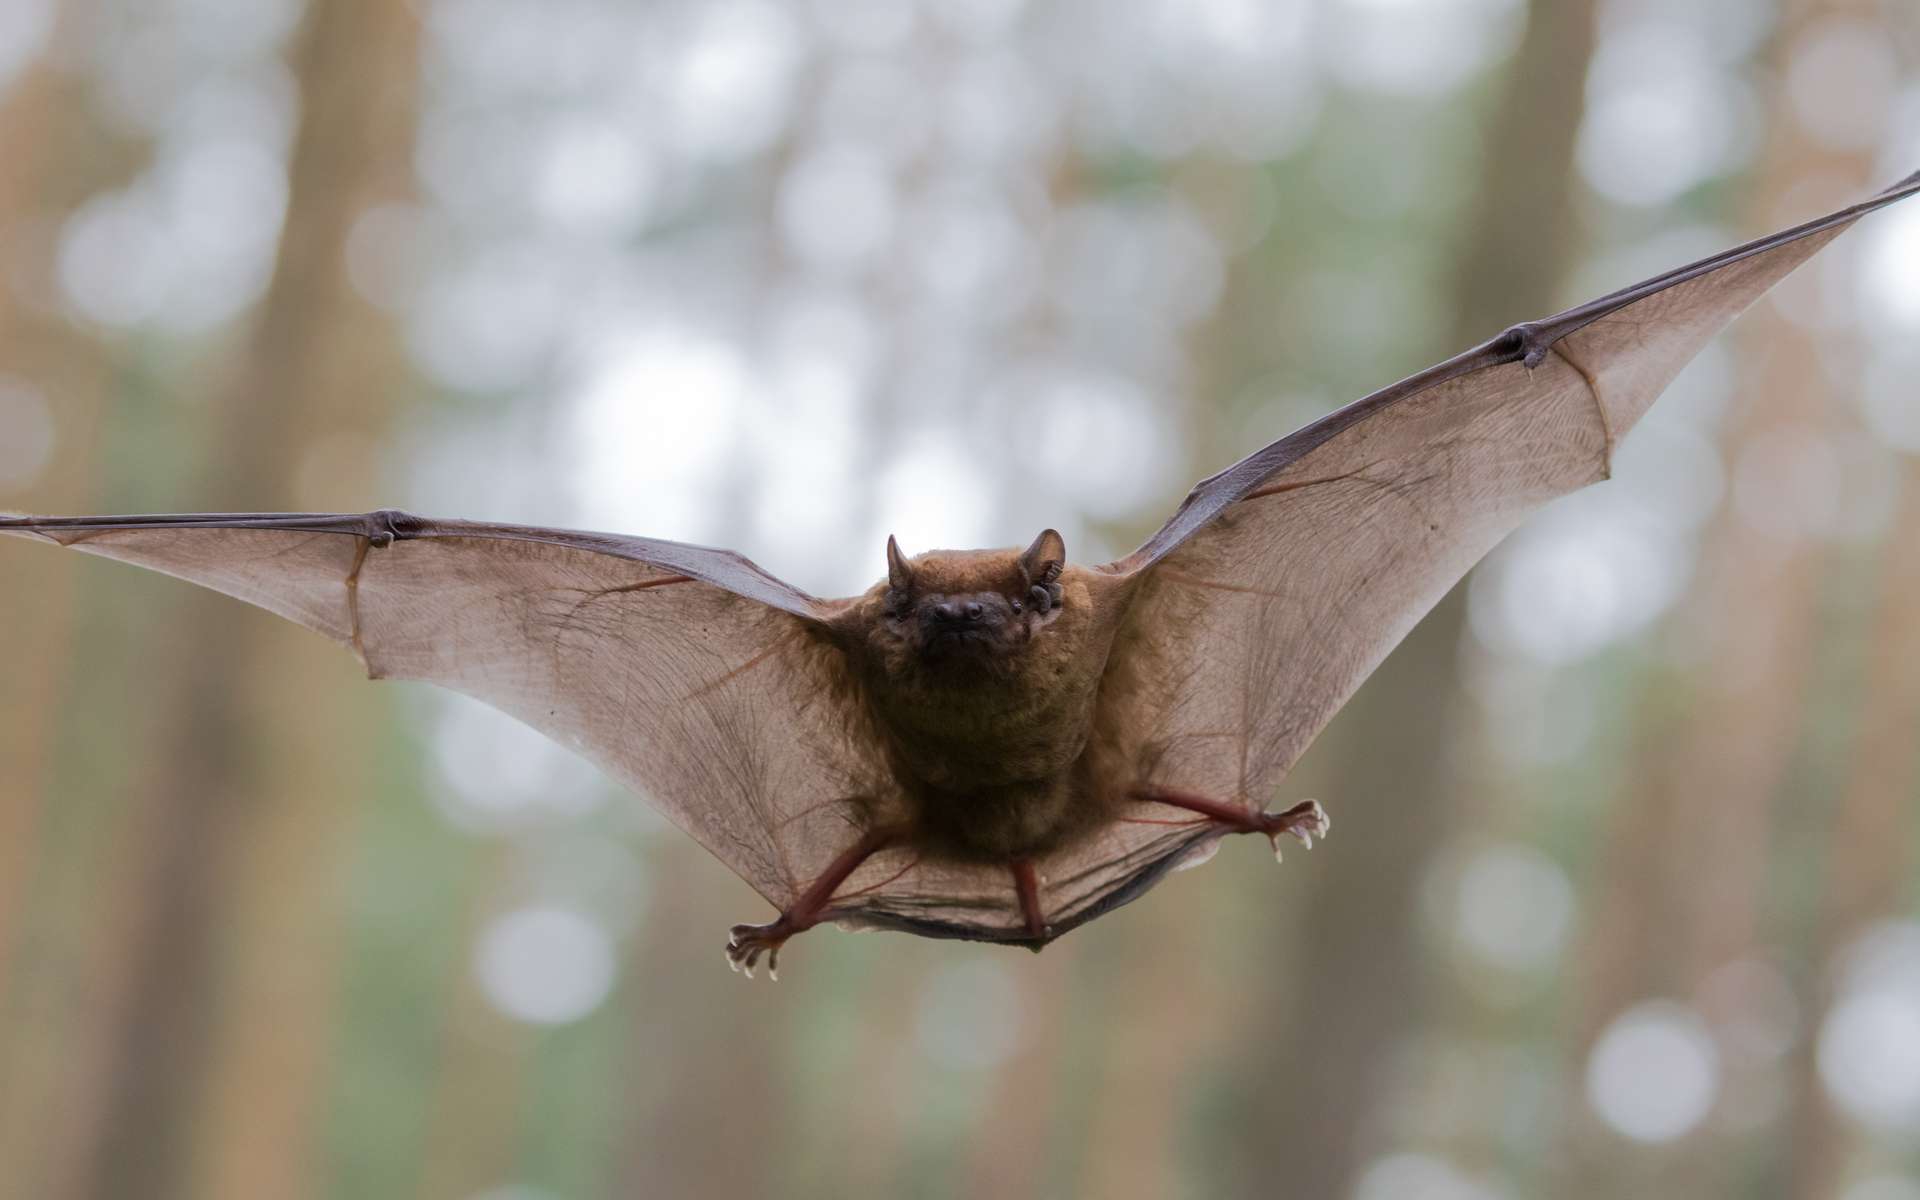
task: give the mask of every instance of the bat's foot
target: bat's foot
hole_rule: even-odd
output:
[[[778,980],[777,967],[780,950],[791,936],[804,930],[807,926],[798,925],[784,916],[774,922],[762,925],[740,924],[732,927],[726,951],[730,969],[743,972],[751,979],[762,956],[766,957],[770,979]]]
[[[1273,847],[1276,861],[1281,861],[1281,836],[1290,836],[1299,840],[1305,849],[1311,849],[1316,838],[1325,839],[1330,829],[1330,818],[1317,800],[1308,800],[1278,813],[1263,813],[1256,819],[1255,828],[1266,835]]]
[[[1314,839],[1326,837],[1330,828],[1329,816],[1318,802],[1310,799],[1278,813],[1256,813],[1238,805],[1189,794],[1165,791],[1142,791],[1137,798],[1151,802],[1165,804],[1197,813],[1217,824],[1237,833],[1261,833],[1267,836],[1274,849],[1276,860],[1281,858],[1280,840],[1283,835],[1297,838],[1305,848],[1311,849]]]
[[[750,979],[762,955],[767,958],[770,977],[777,980],[778,953],[789,938],[818,924],[826,913],[834,892],[870,856],[894,842],[899,836],[895,829],[868,830],[856,843],[840,853],[822,872],[814,882],[794,900],[776,921],[763,925],[740,924],[732,927],[726,952],[731,969],[744,971]]]

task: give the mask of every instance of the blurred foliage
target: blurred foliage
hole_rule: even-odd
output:
[[[29,1196],[396,1196],[538,1200],[624,1195],[1599,1197],[1626,1194],[1920,1199],[1920,750],[1920,471],[1920,212],[1891,212],[1855,232],[1734,328],[1621,449],[1615,477],[1523,527],[1422,625],[1301,764],[1282,799],[1324,798],[1337,836],[1279,870],[1244,845],[1034,957],[991,948],[823,932],[797,943],[777,989],[721,972],[720,936],[762,902],[632,797],[502,717],[407,685],[369,687],[348,659],[260,613],[119,567],[8,542],[0,565],[0,1179]],[[613,0],[11,0],[0,29],[0,506],[41,512],[376,508],[609,528],[730,545],[821,594],[865,587],[889,531],[910,548],[1022,542],[1052,523],[1085,562],[1128,549],[1202,472],[1502,327],[1829,207],[1920,167],[1920,18],[1894,0],[1020,0],[617,3]]]

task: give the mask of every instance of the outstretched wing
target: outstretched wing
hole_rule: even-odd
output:
[[[1730,320],[1862,215],[1920,192],[1918,173],[1869,201],[1665,274],[1542,321],[1529,323],[1314,422],[1196,486],[1171,520],[1136,552],[1106,568],[1136,583],[1120,646],[1144,647],[1128,669],[1152,678],[1136,715],[1144,741],[1143,782],[1262,807],[1308,744],[1386,654],[1463,574],[1533,509],[1555,497],[1607,476],[1612,450],[1685,364]]]
[[[237,597],[315,630],[358,654],[371,677],[433,682],[486,701],[580,753],[641,794],[784,911],[863,830],[863,800],[885,801],[896,787],[877,753],[878,735],[850,688],[823,627],[838,605],[807,596],[731,552],[647,539],[533,527],[436,520],[384,510],[365,514],[220,514],[0,519],[0,533],[44,540],[156,570]],[[873,856],[840,890],[831,914],[840,921],[946,937],[1024,941],[1022,918],[1005,868],[927,862],[898,846]],[[1088,845],[1049,870],[1049,901],[1058,934],[1137,893],[1172,865],[1157,845],[1128,852]]]
[[[35,537],[160,571],[238,597],[320,632],[360,655],[371,677],[430,681],[481,699],[572,747],[642,794],[774,904],[784,908],[858,832],[853,799],[882,785],[870,748],[820,625],[833,606],[805,595],[730,552],[646,539],[531,527],[431,520],[387,511],[370,513],[0,519],[0,532]]]

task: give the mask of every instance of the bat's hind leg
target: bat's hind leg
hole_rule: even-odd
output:
[[[1039,881],[1034,863],[1030,860],[1020,860],[1012,864],[1011,869],[1031,949],[1037,953],[1051,936],[1051,930],[1046,921],[1039,897]]]
[[[777,979],[778,952],[789,938],[818,924],[840,885],[870,857],[897,840],[891,831],[868,831],[860,840],[836,857],[813,883],[773,922],[761,925],[741,924],[732,927],[726,952],[730,968],[743,970],[750,978],[762,955],[767,958],[770,977]]]
[[[1280,839],[1282,835],[1294,836],[1308,849],[1316,838],[1325,839],[1331,826],[1328,815],[1317,800],[1308,800],[1278,813],[1256,812],[1235,804],[1184,793],[1162,790],[1144,790],[1136,793],[1136,798],[1192,811],[1236,833],[1260,833],[1266,835],[1273,846],[1276,859],[1280,858]]]

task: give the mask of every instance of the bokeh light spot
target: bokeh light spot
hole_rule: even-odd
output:
[[[1857,1119],[1872,1126],[1892,1130],[1920,1128],[1920,996],[1890,989],[1868,988],[1844,997],[1824,1019],[1819,1039],[1818,1060],[1821,1078],[1835,1101]]]
[[[589,355],[571,412],[569,456],[577,465],[570,477],[578,502],[600,525],[686,540],[711,539],[719,534],[719,515],[709,493],[719,484],[718,471],[744,426],[757,386],[745,353],[730,340],[700,328],[660,324],[608,340]]]
[[[1669,607],[1679,590],[1688,562],[1686,545],[1671,528],[1610,508],[1604,499],[1585,494],[1564,499],[1510,539],[1470,578],[1469,621],[1477,640],[1495,652],[1517,655],[1539,663],[1562,665],[1577,662],[1644,628]]]
[[[1880,140],[1899,80],[1899,67],[1894,46],[1889,40],[1885,25],[1835,16],[1796,33],[1786,71],[1786,93],[1798,123],[1818,141],[1832,148],[1850,150],[1871,147]]]
[[[1525,7],[1516,0],[1342,0],[1326,7],[1325,34],[1329,39],[1324,60],[1336,77],[1349,86],[1385,94],[1412,97],[1434,97],[1453,90],[1514,50],[1524,29]]]
[[[1463,945],[1487,965],[1514,972],[1537,972],[1550,968],[1562,950],[1574,913],[1573,889],[1565,873],[1553,859],[1527,845],[1513,844],[1483,848],[1466,864],[1459,879],[1456,906],[1456,927]]]
[[[61,229],[57,257],[57,277],[64,296],[80,314],[105,326],[132,326],[152,317],[166,300],[171,263],[164,244],[164,230],[141,196],[125,193],[108,193],[92,197],[71,215]]]
[[[504,1015],[533,1024],[556,1025],[574,1022],[594,1011],[610,993],[616,973],[612,939],[594,919],[571,909],[547,906],[531,906],[506,913],[492,922],[481,934],[475,957],[475,972],[489,1001]]]
[[[1737,83],[1715,60],[1709,41],[1686,25],[1655,16],[1632,23],[1606,36],[1593,57],[1588,76],[1588,107],[1577,145],[1577,160],[1585,180],[1600,193],[1621,204],[1651,207],[1665,204],[1697,184],[1733,168],[1749,149],[1742,140]]]
[[[868,535],[871,571],[862,573],[870,580],[884,572],[879,554],[889,533],[896,534],[903,549],[910,555],[937,548],[970,548],[989,544],[997,514],[995,482],[979,462],[961,449],[957,438],[931,431],[887,455],[887,461],[875,484],[875,516]]]
[[[886,162],[873,151],[856,143],[822,149],[797,162],[781,185],[778,216],[785,241],[802,259],[825,269],[851,269],[864,264],[886,246],[892,234],[894,203],[893,181]]]
[[[1717,1098],[1720,1084],[1720,1056],[1705,1023],[1690,1009],[1666,1000],[1641,1003],[1616,1017],[1601,1034],[1589,1057],[1586,1080],[1587,1097],[1593,1108],[1610,1127],[1633,1140],[1652,1143],[1672,1141],[1690,1132],[1704,1119]]]
[[[424,288],[419,303],[410,315],[407,341],[415,362],[431,377],[448,388],[472,392],[501,392],[525,383],[548,361],[570,297],[554,260],[534,246],[506,242],[461,259],[457,267]]]
[[[1502,1200],[1510,1193],[1491,1184],[1469,1177],[1449,1162],[1434,1156],[1415,1153],[1400,1153],[1382,1157],[1369,1164],[1353,1190],[1353,1200]]]
[[[443,788],[434,791],[435,804],[454,825],[476,831],[515,826],[541,814],[577,816],[592,810],[600,799],[599,777],[594,768],[531,727],[483,703],[455,693],[443,693],[434,733],[433,756]]]
[[[1917,200],[1875,216],[1872,226],[1861,230],[1863,269],[1858,283],[1863,294],[1859,307],[1873,323],[1896,330],[1920,332],[1920,288],[1913,285],[1920,276],[1920,211],[1914,211]]]
[[[787,123],[792,78],[803,49],[800,31],[780,7],[757,0],[721,0],[698,6],[696,21],[671,61],[672,82],[669,100],[672,132],[689,154],[714,160],[733,161],[749,157],[774,142]]]
[[[632,134],[611,121],[598,116],[576,116],[566,120],[547,138],[534,191],[535,202],[541,213],[559,229],[587,236],[612,237],[628,232],[644,223],[653,182],[652,165]]]
[[[52,26],[53,0],[10,0],[0,6],[0,96],[13,80],[42,50]]]
[[[1838,998],[1822,1022],[1816,1051],[1821,1081],[1839,1106],[1867,1126],[1892,1133],[1920,1130],[1920,923],[1894,920],[1869,929],[1846,950],[1840,962]]]
[[[1098,517],[1116,519],[1131,515],[1175,485],[1169,467],[1178,460],[1179,433],[1167,418],[1165,407],[1131,381],[1114,375],[1071,369],[1041,372],[1014,385],[1014,395],[1007,399],[1027,428],[1019,443],[1034,481],[1063,493],[1076,508]]]

